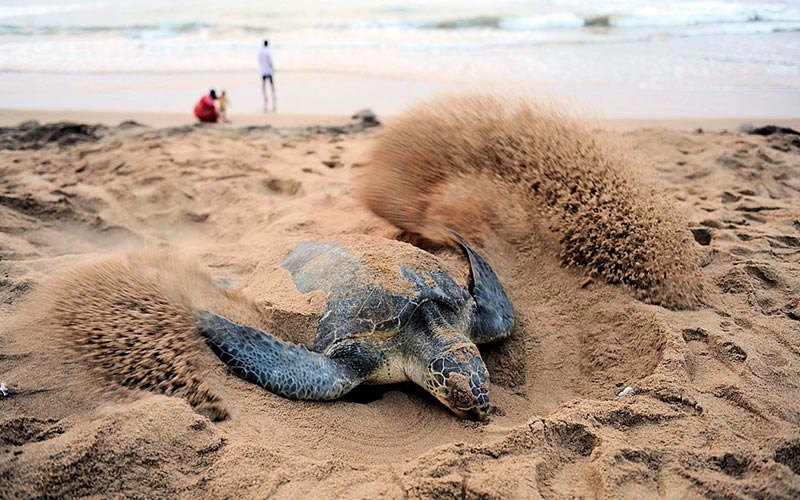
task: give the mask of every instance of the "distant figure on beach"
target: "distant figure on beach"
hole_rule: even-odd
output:
[[[268,79],[269,81],[271,89],[272,107],[272,111],[276,111],[276,95],[273,77],[274,71],[273,62],[268,40],[264,40],[262,49],[259,54],[259,60],[262,77],[262,93],[264,104],[264,111],[268,111],[268,98],[266,88],[266,83]]]
[[[217,96],[215,90],[211,89],[209,93],[201,98],[194,108],[194,113],[200,122],[207,123],[216,123],[219,118],[219,113],[216,107],[215,100],[216,102]]]
[[[227,110],[229,102],[227,95],[226,90],[222,90],[218,100],[219,114],[222,121],[226,123],[230,121],[227,116]]]

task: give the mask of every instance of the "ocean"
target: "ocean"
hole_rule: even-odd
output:
[[[781,92],[800,99],[800,2],[783,0],[731,1],[714,0],[688,1],[605,0],[596,2],[561,0],[456,2],[451,0],[375,0],[270,2],[247,0],[238,2],[166,0],[115,1],[13,0],[0,2],[0,83],[18,84],[21,74],[28,78],[47,75],[131,76],[131,82],[152,75],[246,74],[258,72],[256,55],[264,38],[269,38],[276,66],[276,80],[314,75],[316,79],[376,79],[445,85],[524,86],[549,89],[589,88],[593,89],[696,92]],[[37,105],[37,96],[25,94],[30,105]],[[0,107],[10,103],[0,97]]]

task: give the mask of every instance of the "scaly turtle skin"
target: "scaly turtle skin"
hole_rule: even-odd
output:
[[[294,283],[302,294],[322,289],[327,295],[324,313],[319,322],[312,349],[289,343],[258,329],[236,324],[221,316],[205,311],[200,314],[200,331],[212,349],[235,374],[282,396],[295,399],[328,400],[339,398],[361,383],[381,384],[410,380],[421,386],[462,418],[484,419],[489,409],[487,371],[475,344],[498,341],[509,335],[515,325],[512,307],[494,272],[482,257],[461,236],[453,235],[468,255],[471,272],[469,290],[463,288],[445,272],[436,257],[411,245],[367,236],[332,242],[307,241],[293,249],[281,266],[291,273]]]

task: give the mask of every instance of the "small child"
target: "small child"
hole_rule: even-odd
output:
[[[227,122],[231,122],[227,117],[227,108],[229,103],[225,89],[224,91],[223,89],[218,99],[219,110],[222,121]]]

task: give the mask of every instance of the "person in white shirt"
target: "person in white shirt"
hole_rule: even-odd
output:
[[[262,77],[262,94],[264,102],[264,110],[268,111],[268,99],[266,89],[266,83],[268,79],[269,81],[271,89],[272,105],[272,110],[276,112],[276,95],[273,77],[274,71],[273,62],[270,49],[268,40],[264,40],[263,46],[259,54],[259,60]]]

